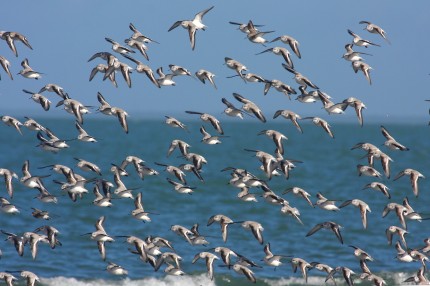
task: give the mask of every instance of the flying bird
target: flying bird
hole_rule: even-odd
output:
[[[179,26],[181,26],[188,31],[190,41],[192,50],[196,49],[195,48],[195,41],[196,31],[202,29],[200,30],[204,30],[207,26],[203,24],[202,20],[203,20],[204,15],[214,8],[214,6],[211,7],[206,9],[196,14],[193,20],[180,20],[175,22],[168,30],[168,33]]]

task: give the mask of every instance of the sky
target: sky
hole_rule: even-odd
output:
[[[356,120],[354,109],[348,108],[345,115],[328,115],[320,103],[304,104],[271,89],[267,95],[263,94],[264,85],[260,83],[245,83],[239,78],[226,78],[236,73],[224,65],[224,57],[230,57],[244,64],[249,71],[268,79],[279,79],[299,91],[293,76],[282,67],[283,58],[271,53],[256,54],[270,47],[280,46],[290,48],[281,42],[267,43],[266,47],[252,42],[229,21],[259,24],[261,31],[274,31],[264,36],[269,41],[281,35],[290,35],[299,41],[302,58],[291,55],[296,70],[302,73],[338,102],[352,96],[362,100],[368,108],[364,112],[365,120],[376,120],[381,123],[392,121],[414,121],[427,124],[430,94],[426,94],[426,85],[430,80],[429,57],[430,1],[399,2],[387,1],[205,1],[45,1],[9,1],[2,6],[7,13],[3,13],[0,30],[20,32],[27,37],[34,50],[29,49],[21,43],[17,43],[18,57],[14,56],[4,40],[0,40],[0,54],[11,62],[12,81],[1,68],[0,95],[1,101],[0,114],[13,116],[20,119],[24,116],[62,116],[67,114],[61,107],[54,107],[61,98],[52,93],[43,92],[53,103],[47,113],[21,90],[38,91],[47,83],[54,83],[63,87],[72,99],[76,99],[89,106],[93,106],[93,118],[104,116],[94,112],[98,104],[96,97],[98,91],[113,105],[125,109],[132,118],[148,117],[163,118],[166,114],[190,120],[195,117],[184,112],[188,110],[210,113],[222,119],[228,118],[221,114],[225,108],[220,99],[224,97],[237,106],[241,106],[231,94],[238,93],[256,103],[269,119],[279,109],[289,109],[303,116],[319,116],[329,120]],[[159,66],[169,73],[168,64],[180,65],[193,73],[200,69],[206,69],[215,74],[216,89],[191,77],[175,77],[176,86],[157,88],[142,74],[132,73],[132,88],[128,87],[119,72],[117,76],[118,89],[99,74],[90,82],[89,77],[91,71],[97,64],[104,63],[103,59],[87,60],[95,53],[104,51],[113,52],[105,36],[122,43],[132,34],[128,23],[133,23],[140,32],[160,43],[148,44],[149,62],[138,53],[131,55],[156,70]],[[373,54],[363,58],[371,67],[372,86],[361,73],[354,74],[351,63],[341,58],[345,47],[353,38],[347,33],[348,28],[381,47],[355,47],[354,50]],[[195,14],[211,6],[215,7],[202,18],[207,30],[197,30],[195,51],[191,50],[187,31],[181,27],[167,31],[176,20],[192,19]],[[28,58],[31,68],[44,74],[40,80],[26,79],[17,74],[21,69],[20,62]],[[366,20],[381,26],[386,32],[391,45],[378,36],[364,30],[360,20]],[[116,53],[117,58],[133,67],[136,65]]]

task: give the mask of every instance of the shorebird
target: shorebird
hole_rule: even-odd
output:
[[[369,46],[376,46],[380,47],[380,45],[374,43],[368,40],[366,40],[362,38],[358,35],[349,29],[348,28],[348,33],[353,37],[352,44],[356,45],[357,46],[361,46],[366,48]]]
[[[306,88],[308,87],[303,86],[299,86],[299,91],[300,89],[301,94],[296,97],[296,101],[297,100],[302,103],[314,103],[318,100],[320,100],[318,93],[315,91],[310,92],[306,91]]]
[[[405,218],[405,214],[406,212],[407,214],[408,210],[404,205],[396,203],[388,203],[383,210],[382,215],[383,219],[390,211],[394,211],[395,213],[398,217],[401,224],[403,228],[407,229],[406,224]]]
[[[378,171],[374,168],[369,166],[358,164],[357,167],[358,175],[361,176],[363,175],[368,176],[381,178],[381,175],[379,171]]]
[[[178,269],[179,267],[180,269],[180,261],[182,261],[182,257],[177,254],[173,252],[164,252],[164,253],[160,255],[156,261],[154,268],[155,271],[159,271],[158,270],[164,262],[165,263],[174,263]]]
[[[310,263],[312,267],[322,272],[324,272],[328,275],[333,269],[332,267],[326,264],[321,263],[317,262],[312,262]],[[335,284],[335,280],[333,277],[332,280]]]
[[[348,268],[343,266],[339,266],[335,268],[328,274],[328,275],[325,280],[326,282],[330,279],[334,280],[334,275],[338,272],[342,273],[343,276],[348,286],[350,286],[354,285],[352,277],[351,276],[356,273],[355,272]]]
[[[387,140],[383,144],[391,150],[409,151],[409,148],[396,141],[395,139],[388,131],[385,127],[381,125],[380,127],[383,135],[386,139]]]
[[[78,167],[82,170],[85,171],[93,172],[101,176],[102,175],[101,172],[100,168],[95,164],[86,160],[78,158],[75,157],[74,159],[78,161],[77,166]]]
[[[0,56],[0,64],[5,71],[7,73],[11,80],[13,80],[13,77],[10,71],[10,67],[11,65],[9,61],[9,60],[2,56]],[[0,78],[1,80],[1,75]]]
[[[289,66],[283,63],[282,62],[282,66],[288,71],[294,74],[295,76],[294,78],[297,83],[302,86],[306,88],[308,86],[309,86],[315,89],[319,89],[320,88],[313,83],[306,77]]]
[[[363,118],[362,113],[363,109],[366,109],[366,107],[364,103],[360,100],[353,97],[346,98],[348,99],[343,100],[343,102],[348,104],[350,107],[354,107],[358,120],[361,126],[363,126]]]
[[[118,60],[114,55],[109,52],[97,52],[91,56],[87,62],[89,62],[97,58],[101,58],[101,59],[105,60],[108,66],[112,66]]]
[[[224,133],[219,120],[213,116],[207,113],[198,112],[192,111],[185,111],[186,113],[191,114],[198,114],[203,121],[208,122],[208,120],[211,124],[219,134],[223,135]]]
[[[303,259],[301,258],[295,257],[291,259],[291,263],[293,271],[295,274],[299,268],[302,273],[303,279],[304,277],[306,284],[308,279],[307,271],[312,268],[312,265]]]
[[[179,268],[174,266],[174,265],[168,263],[166,268],[164,270],[165,273],[169,275],[180,276],[182,276],[186,274],[184,271]]]
[[[294,68],[290,53],[286,48],[280,47],[272,47],[274,48],[269,48],[261,52],[256,54],[257,55],[268,52],[271,52],[276,55],[281,55],[284,59],[286,63],[289,67]]]
[[[143,221],[144,222],[151,222],[151,218],[147,215],[152,214],[149,212],[145,212],[144,209],[142,202],[142,194],[140,191],[136,197],[134,201],[135,208],[131,213],[131,215],[135,218]]]
[[[112,262],[108,262],[106,269],[110,274],[117,275],[128,275],[128,271],[124,268],[123,267]]]
[[[210,82],[216,90],[217,88],[217,87],[214,81],[215,74],[212,73],[206,70],[202,69],[201,69],[196,72],[195,73],[196,77],[204,84],[206,83],[206,80]]]
[[[283,155],[284,153],[284,148],[282,142],[282,140],[288,140],[288,139],[285,135],[278,131],[270,129],[266,130],[263,130],[258,133],[258,135],[265,135],[272,139],[275,144],[277,149],[279,153]]]
[[[248,40],[249,40],[254,43],[261,44],[264,46],[265,43],[269,42],[269,41],[262,37],[266,34],[274,32],[275,31],[265,31],[263,32],[256,29],[251,19],[248,23],[247,26],[248,31],[247,36]]]
[[[193,77],[192,76],[191,72],[187,69],[181,66],[172,64],[169,64],[169,68],[173,75],[178,76],[182,76],[184,75],[189,76]]]
[[[155,43],[159,44],[160,43],[156,41],[143,34],[131,23],[129,25],[129,29],[133,32],[132,36],[130,38],[137,41],[145,43]]]
[[[242,72],[243,71],[247,71],[247,67],[238,61],[228,57],[226,57],[224,58],[225,62],[225,65],[229,68],[235,70],[238,76],[241,77],[245,82],[244,75]]]
[[[113,115],[117,117],[121,126],[125,132],[127,135],[129,131],[129,129],[127,121],[128,114],[124,109],[117,107],[112,107],[110,110],[112,114]]]
[[[230,24],[238,26],[238,30],[239,30],[244,33],[247,34],[250,32],[248,27],[248,23],[242,23],[231,21],[229,21]],[[265,25],[253,24],[255,30],[257,30],[256,28],[264,26]]]
[[[24,125],[21,122],[15,118],[11,116],[5,115],[4,115],[0,117],[1,121],[7,125],[8,126],[13,127],[23,136],[20,126]]]
[[[176,84],[172,77],[177,76],[173,74],[174,73],[168,74],[164,74],[163,69],[162,67],[159,67],[156,71],[159,76],[159,77],[157,80],[158,85],[161,86],[175,86]]]
[[[219,144],[221,143],[220,138],[223,137],[227,137],[225,136],[213,136],[209,133],[208,133],[204,127],[205,126],[201,126],[199,130],[200,130],[200,132],[203,136],[202,140],[200,141],[202,142],[209,145]]]
[[[169,178],[166,178],[167,181],[174,186],[174,190],[178,192],[178,193],[185,194],[190,194],[190,196],[193,192],[193,189],[195,189],[195,187],[191,187],[174,181]]]
[[[24,248],[26,241],[24,237],[23,236],[19,236],[15,234],[7,232],[3,230],[0,231],[7,236],[6,240],[10,241],[14,246],[19,256],[23,256],[24,252]]]
[[[409,250],[407,251],[403,249],[400,242],[398,241],[397,240],[395,247],[397,251],[397,253],[396,257],[399,261],[404,262],[411,262],[414,260],[409,253]]]
[[[104,260],[106,259],[106,255],[105,242],[113,242],[114,240],[112,237],[107,234],[103,226],[103,224],[105,220],[105,216],[101,216],[96,222],[95,226],[97,230],[91,233],[85,233],[91,235],[91,239],[97,241],[98,249],[102,259]]]
[[[27,127],[30,130],[37,131],[41,131],[46,132],[46,128],[40,124],[35,120],[29,117],[24,117],[27,119],[23,124],[23,126]]]
[[[116,58],[115,58],[112,64],[108,65],[107,69],[104,72],[103,81],[105,81],[108,77],[111,82],[114,77],[110,76],[115,73],[118,70],[120,70],[123,77],[127,84],[130,89],[132,84],[130,75],[134,69],[125,63],[120,61]]]
[[[0,176],[3,176],[4,178],[5,185],[9,196],[10,198],[14,198],[13,197],[14,192],[12,182],[13,178],[18,179],[18,175],[14,172],[8,169],[4,168],[0,168]]]
[[[271,43],[280,40],[284,43],[289,45],[292,50],[297,56],[299,58],[301,58],[301,54],[299,50],[299,42],[295,39],[292,37],[288,35],[283,35],[278,37],[277,37],[271,41]]]
[[[323,119],[319,117],[306,117],[302,119],[304,120],[308,119],[312,119],[312,122],[317,126],[319,126],[324,129],[324,130],[330,137],[334,139],[335,138],[333,133],[332,132],[330,128],[331,127],[328,122]]]
[[[199,224],[197,223],[195,223],[190,230],[192,233],[190,237],[190,239],[192,243],[192,245],[200,245],[207,246],[209,243],[204,236],[200,234],[199,229]]]
[[[214,251],[220,254],[221,258],[226,266],[229,268],[232,266],[231,260],[231,256],[239,257],[238,256],[238,254],[229,248],[220,246],[212,249],[214,250]]]
[[[297,92],[290,86],[286,84],[281,81],[276,79],[271,79],[273,80],[264,80],[265,84],[264,91],[264,95],[266,95],[270,89],[272,87],[276,89],[277,91],[282,93],[288,96],[289,99],[291,100],[290,94],[297,94]]]
[[[90,112],[86,106],[80,102],[76,100],[69,98],[62,100],[57,103],[56,106],[57,107],[64,105],[64,110],[65,110],[69,113],[74,115],[77,121],[81,124],[83,124],[83,115],[86,114],[90,113]]]
[[[377,191],[379,191],[383,194],[389,199],[391,198],[391,196],[389,192],[390,189],[385,185],[383,183],[377,182],[371,182],[363,187],[363,190],[369,188],[371,188]]]
[[[40,242],[49,243],[47,236],[38,234],[33,232],[25,232],[23,235],[23,236],[27,243],[28,242],[30,243],[30,247],[33,260],[35,260],[37,255],[38,247],[38,243]]]
[[[72,169],[71,169],[63,174],[67,177],[67,182],[62,182],[55,180],[53,181],[56,183],[61,185],[61,190],[66,191],[73,202],[76,202],[78,195],[81,199],[82,198],[84,194],[88,193],[88,190],[85,188],[85,184],[92,180],[87,180],[81,176],[77,176]]]
[[[358,247],[351,245],[348,246],[354,248],[354,256],[361,261],[373,261],[374,259],[365,251]]]
[[[118,53],[123,54],[134,53],[136,52],[122,45],[118,42],[117,42],[112,39],[108,37],[105,37],[105,40],[110,43],[112,44],[112,50]]]
[[[190,245],[194,245],[193,244],[191,240],[191,237],[193,234],[190,229],[187,228],[183,226],[179,225],[172,225],[170,229],[174,232],[179,236],[183,237],[184,239],[190,243]]]
[[[204,252],[197,253],[194,257],[192,261],[192,265],[193,264],[200,258],[205,259],[207,270],[208,275],[211,280],[213,280],[214,276],[214,261],[220,259],[214,254],[209,252],[203,251]]]
[[[348,107],[348,103],[344,102],[336,103],[336,104],[329,99],[327,96],[326,96],[327,95],[319,90],[317,91],[321,101],[323,103],[323,107],[327,112],[329,115],[332,114],[343,114],[347,107]]]
[[[13,286],[13,281],[19,280],[17,278],[10,273],[6,272],[0,272],[0,279],[4,279],[5,283],[8,285],[6,286]]]
[[[427,220],[430,218],[423,218],[420,213],[416,212],[412,207],[409,202],[409,201],[408,197],[405,197],[402,203],[406,210],[403,215],[404,215],[405,218],[411,220],[416,220],[420,222],[423,220]]]
[[[37,134],[37,139],[39,139],[40,143],[38,146],[42,148],[43,150],[48,151],[55,153],[56,153],[63,149],[68,148],[69,148],[69,146],[66,142],[74,139],[66,140],[64,140],[57,137],[50,129],[46,128],[45,129],[43,134],[40,130]],[[44,135],[42,135],[45,134],[49,137],[45,139]]]
[[[40,89],[38,93],[41,93],[45,91],[53,92],[59,96],[64,99],[69,98],[68,94],[65,91],[62,87],[56,84],[48,83],[50,84],[47,84]]]
[[[370,214],[371,210],[367,203],[359,199],[353,199],[351,200],[347,200],[340,205],[339,208],[342,208],[350,204],[358,208],[359,208],[363,225],[364,229],[368,228],[367,227],[367,215],[368,211]]]
[[[123,182],[121,181],[120,174],[115,173],[114,176],[114,181],[117,188],[114,190],[114,194],[121,198],[127,198],[134,199],[132,192],[135,188],[133,189],[127,188]]]
[[[311,196],[310,194],[303,189],[298,187],[289,187],[291,188],[287,188],[282,194],[286,194],[291,192],[295,195],[299,197],[301,197],[307,201],[310,206],[315,207],[314,205],[311,201],[309,197]]]
[[[291,121],[301,134],[303,131],[297,120],[300,119],[302,119],[301,116],[294,112],[289,110],[283,109],[285,110],[277,110],[273,116],[273,120],[274,119],[280,116],[284,117],[286,119],[292,120]]]
[[[129,164],[133,164],[136,170],[142,165],[140,164],[144,164],[145,162],[144,160],[136,156],[130,155],[128,155],[122,162],[119,168],[119,170],[124,170],[124,172],[126,168]],[[121,174],[122,176],[125,175],[127,176],[127,174]]]
[[[160,88],[160,83],[155,77],[152,69],[148,66],[144,64],[140,61],[135,59],[128,55],[122,55],[133,62],[137,65],[135,69],[136,72],[140,73],[144,73],[153,84],[159,88]]]
[[[276,255],[271,252],[271,250],[270,243],[267,243],[264,248],[265,256],[263,260],[266,264],[270,266],[274,266],[275,268],[283,264],[281,261],[282,258],[287,258],[292,256],[280,255]]]
[[[130,39],[125,39],[124,42],[125,43],[131,48],[133,49],[137,49],[145,58],[145,59],[149,61],[149,57],[146,51],[147,51],[148,47],[146,46],[144,42],[139,41],[132,38],[128,38]],[[134,52],[133,50],[132,52]]]
[[[405,235],[409,233],[409,232],[399,227],[395,226],[389,226],[386,230],[386,235],[388,242],[389,245],[391,245],[393,236],[395,234],[399,235],[399,237],[404,246],[407,248],[406,240],[405,239]]]
[[[253,83],[258,82],[266,82],[266,80],[261,76],[257,74],[248,72],[249,73],[247,73],[243,75],[243,79],[245,83],[249,82]],[[239,76],[237,73],[236,75],[230,76],[226,77],[228,78],[231,78]]]
[[[393,180],[395,181],[396,180],[405,175],[407,175],[410,177],[410,181],[414,195],[415,195],[417,198],[419,193],[418,184],[418,179],[421,178],[426,178],[421,173],[415,170],[410,168],[407,168],[397,174]]]
[[[42,210],[36,208],[32,208],[33,212],[32,211],[32,216],[38,219],[50,220],[51,218],[48,211]]]
[[[381,27],[368,21],[360,21],[359,24],[366,24],[365,28],[364,29],[371,33],[375,34],[379,34],[385,40],[389,43],[391,42],[387,39],[386,33]]]
[[[94,67],[91,71],[89,79],[89,81],[93,81],[92,80],[98,72],[105,74],[107,74],[106,73],[108,69],[108,65],[102,64],[98,64],[98,65]],[[113,71],[108,77],[112,84],[116,87],[118,87],[118,85],[115,78],[115,74]]]
[[[240,192],[237,195],[238,198],[243,201],[248,202],[257,202],[256,195],[252,193],[249,193],[249,188],[247,187],[242,187]]]
[[[184,129],[184,130],[188,131],[188,130],[185,124],[184,124],[180,121],[177,119],[173,117],[167,116],[165,116],[166,120],[165,121],[166,124],[172,127]]]
[[[253,283],[256,283],[256,279],[254,275],[254,272],[247,267],[241,264],[237,263],[235,263],[232,267],[233,269],[236,273],[244,275],[247,279]]]
[[[20,275],[26,279],[27,286],[34,286],[36,281],[39,282],[40,282],[40,280],[38,276],[34,273],[29,271],[22,271],[21,270]]]
[[[93,204],[99,207],[110,207],[112,206],[111,199],[111,193],[107,191],[104,197],[100,192],[99,187],[97,184],[95,184],[93,190],[94,196],[95,194],[95,199],[93,200]]]
[[[9,202],[6,198],[2,197],[0,197],[0,211],[5,213],[14,214],[20,213],[20,212],[17,207]]]
[[[28,160],[26,160],[23,165],[22,167],[22,171],[23,175],[20,179],[20,182],[25,186],[29,188],[35,188],[39,190],[43,190],[46,191],[46,189],[41,179],[44,178],[48,177],[51,175],[37,176],[32,176],[30,172],[29,173],[30,164]]]
[[[34,50],[33,49],[28,40],[27,37],[22,34],[18,32],[8,31],[0,31],[0,38],[6,41],[9,47],[15,55],[17,57],[18,57],[18,53],[16,48],[15,41],[20,41],[26,46],[32,50]]]
[[[238,117],[241,119],[245,118],[243,116],[244,114],[251,115],[246,112],[238,108],[237,108],[230,102],[225,98],[222,98],[222,102],[228,107],[222,112],[229,116],[234,117]]]
[[[416,273],[414,276],[409,277],[405,280],[402,282],[413,282],[417,284],[415,285],[428,285],[430,284],[430,280],[426,278],[425,274],[426,270],[426,267],[421,267]]]
[[[38,189],[39,193],[35,198],[39,199],[41,202],[46,203],[54,203],[56,204],[58,200],[57,199],[54,195],[50,194],[46,189]]]
[[[346,52],[343,54],[342,58],[346,59],[345,60],[353,62],[354,61],[360,61],[364,59],[360,56],[363,55],[367,55],[372,56],[371,54],[360,52],[355,51],[352,49],[353,45],[354,44],[346,44],[345,47]]]
[[[262,225],[258,222],[254,221],[243,221],[242,223],[241,221],[241,226],[245,229],[247,229],[251,230],[252,233],[256,239],[260,244],[263,244],[264,242],[262,232],[264,229]],[[234,222],[236,223],[240,223],[240,222]]]
[[[185,177],[186,175],[181,169],[175,166],[161,163],[154,162],[156,163],[154,164],[165,167],[165,171],[166,171],[177,178],[177,179],[181,181],[182,183],[187,184]]]
[[[356,73],[359,71],[363,72],[364,75],[368,81],[371,86],[372,83],[370,75],[370,70],[374,69],[371,66],[366,63],[362,61],[353,61],[352,63],[352,67],[355,73]]]
[[[208,221],[207,226],[209,226],[215,222],[219,222],[220,223],[222,236],[224,242],[226,242],[228,237],[228,227],[229,225],[234,223],[234,221],[228,217],[222,214],[218,214],[210,217]]]
[[[177,139],[173,139],[171,143],[168,150],[166,158],[167,157],[169,157],[175,149],[179,149],[182,155],[184,156],[188,154],[190,145],[186,142],[182,140]]]
[[[75,126],[79,133],[77,137],[77,139],[83,142],[97,142],[97,141],[94,137],[89,135],[83,128],[81,124],[77,121],[75,122]]]
[[[277,159],[272,155],[263,151],[257,150],[247,149],[243,149],[246,151],[251,152],[255,152],[255,156],[260,160],[261,164],[262,162],[263,170],[269,179],[270,178],[272,177],[273,170],[274,170],[278,167],[279,163]]]
[[[37,80],[42,77],[42,73],[36,71],[32,69],[29,65],[28,59],[26,58],[21,62],[21,66],[24,68],[17,74],[19,74],[26,78],[35,79]]]
[[[193,20],[180,20],[175,22],[168,30],[168,32],[169,32],[179,26],[182,26],[183,28],[188,30],[189,37],[191,45],[192,50],[196,49],[195,48],[195,34],[197,30],[205,30],[206,26],[202,23],[203,16],[207,13],[212,9],[215,7],[213,6],[200,12],[196,14]]]
[[[427,239],[424,239],[425,246],[421,248],[421,251],[425,253],[430,252],[430,238],[425,238]]]
[[[251,113],[264,123],[266,122],[266,119],[260,108],[254,103],[250,100],[249,100],[237,93],[233,93],[233,95],[239,102],[243,103],[242,108],[244,110]]]
[[[334,222],[328,221],[325,222],[316,224],[306,235],[306,237],[310,236],[321,229],[325,229],[330,230],[334,233],[341,244],[343,244],[343,240],[340,231],[341,226],[338,224]]]

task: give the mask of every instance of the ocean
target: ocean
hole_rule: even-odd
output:
[[[363,249],[375,259],[367,264],[372,272],[384,278],[388,285],[399,285],[421,267],[420,262],[403,263],[397,260],[395,246],[399,236],[394,235],[392,246],[388,243],[385,231],[390,225],[401,226],[399,220],[393,212],[382,218],[382,212],[389,202],[401,203],[406,196],[415,210],[425,218],[430,217],[429,179],[419,179],[419,197],[414,197],[408,176],[404,176],[394,181],[396,174],[409,167],[429,176],[429,146],[430,132],[426,122],[384,124],[390,133],[401,143],[409,147],[409,151],[395,151],[386,149],[379,122],[367,123],[361,128],[357,122],[344,123],[337,121],[332,124],[334,139],[309,121],[300,121],[304,132],[300,133],[289,121],[279,118],[263,124],[256,119],[224,121],[219,115],[225,135],[221,144],[209,145],[202,143],[199,128],[203,125],[210,134],[217,134],[212,126],[199,120],[185,121],[188,131],[166,125],[162,116],[156,119],[129,119],[129,134],[125,134],[115,117],[103,119],[84,118],[84,129],[97,139],[98,143],[87,143],[74,140],[67,142],[71,146],[56,154],[39,149],[35,131],[22,128],[23,135],[5,125],[1,125],[1,147],[0,167],[9,169],[22,176],[21,168],[25,160],[29,161],[31,174],[41,176],[47,190],[58,198],[58,203],[43,203],[34,198],[38,193],[13,178],[14,196],[10,200],[4,184],[0,185],[0,196],[5,197],[21,211],[17,215],[1,213],[0,227],[3,231],[20,235],[44,225],[53,226],[59,230],[58,238],[63,245],[52,249],[47,244],[39,243],[37,257],[33,261],[28,244],[21,258],[9,241],[0,240],[1,258],[0,271],[14,271],[29,270],[38,275],[42,285],[251,285],[246,277],[224,266],[221,259],[215,261],[214,280],[207,278],[205,262],[201,259],[192,264],[193,256],[202,251],[213,252],[213,247],[226,246],[259,264],[263,268],[252,268],[259,285],[324,285],[326,274],[314,269],[308,271],[308,284],[299,271],[293,272],[289,258],[283,258],[283,264],[276,268],[264,265],[264,245],[270,243],[272,253],[301,258],[307,261],[324,263],[332,267],[343,266],[350,268],[355,272],[354,281],[363,285],[373,285],[359,279],[360,270],[359,261],[353,254],[352,245]],[[119,165],[129,154],[144,159],[146,165],[158,171],[159,175],[139,178],[132,165],[127,166],[129,177],[121,177],[124,184],[133,191],[134,196],[141,192],[144,209],[150,213],[151,222],[140,221],[130,216],[135,204],[131,199],[118,199],[113,193],[112,208],[103,208],[93,205],[93,182],[85,184],[89,192],[74,203],[54,180],[65,181],[64,176],[46,168],[39,168],[52,164],[64,164],[87,179],[101,177],[112,182],[111,164]],[[164,265],[156,272],[127,249],[134,248],[121,237],[131,235],[144,238],[150,235],[164,237],[171,242],[176,253],[182,257],[181,268],[186,274],[180,278],[163,273]],[[227,167],[242,168],[264,180],[273,191],[299,210],[303,225],[293,218],[280,213],[281,206],[267,203],[264,199],[260,188],[251,188],[250,192],[256,194],[257,202],[245,202],[236,197],[240,190],[229,184],[231,171],[220,171]],[[191,145],[188,151],[205,156],[207,162],[202,169],[203,183],[192,173],[186,173],[187,184],[195,188],[191,195],[177,193],[165,178],[176,179],[154,162],[176,166],[187,162],[176,149],[168,158],[167,151],[173,139],[180,139]],[[289,177],[275,176],[270,179],[259,168],[261,164],[254,154],[243,149],[261,150],[273,154],[276,147],[270,137],[256,134],[265,129],[273,129],[281,132],[289,138],[283,142],[285,150],[284,158],[296,160]],[[318,191],[339,205],[346,200],[361,199],[369,204],[368,225],[364,230],[358,208],[348,205],[336,213],[310,206],[305,200],[283,191],[294,186],[307,190],[315,204]],[[350,149],[359,142],[368,142],[377,146],[392,158],[390,180],[384,176],[379,160],[375,160],[375,168],[383,174],[381,179],[358,175],[356,165],[368,163],[363,149]],[[228,241],[223,243],[219,223],[207,226],[209,217],[221,213],[236,221],[253,220],[263,225],[263,244],[259,243],[250,231],[237,224],[228,226]],[[34,118],[64,140],[77,137],[73,116],[62,118]],[[408,220],[406,240],[409,248],[424,247],[424,239],[430,237],[430,220],[416,221]],[[101,216],[105,216],[104,228],[116,241],[106,244],[106,261],[102,260],[95,241],[85,234],[95,231],[94,225]],[[170,230],[171,225],[180,225],[191,228],[195,223],[210,244],[193,246]],[[332,232],[323,229],[306,238],[310,228],[323,221],[333,221],[340,224],[344,245],[340,243]],[[102,176],[78,169],[76,157],[97,164],[101,169]],[[379,192],[362,187],[373,181],[380,181],[390,188],[391,200]],[[109,261],[119,264],[129,271],[126,277],[114,276],[105,270]],[[32,207],[49,211],[52,217],[49,221],[32,218]],[[338,285],[346,284],[340,274],[335,274]],[[21,278],[15,285],[26,285]],[[0,234],[4,240],[7,235]]]

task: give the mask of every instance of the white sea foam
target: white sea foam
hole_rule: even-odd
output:
[[[216,286],[215,282],[209,279],[206,274],[199,274],[201,275],[185,276],[178,277],[176,276],[168,276],[161,278],[153,278],[155,277],[134,280],[127,278],[120,280],[108,280],[104,279],[88,280],[80,280],[75,278],[63,277],[58,277],[41,279],[41,281],[44,285],[51,286],[56,286],[60,285],[69,286],[139,286],[143,285],[148,286],[198,286],[202,285],[209,286]]]

